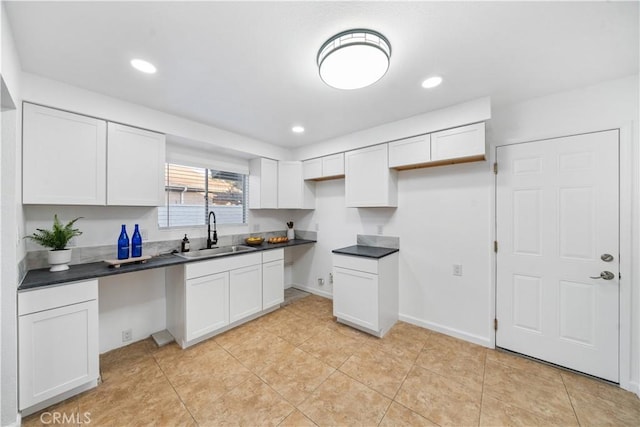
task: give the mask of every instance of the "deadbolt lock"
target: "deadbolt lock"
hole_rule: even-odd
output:
[[[609,262],[613,261],[614,257],[610,254],[609,254],[606,253],[601,255],[601,260],[605,262]]]

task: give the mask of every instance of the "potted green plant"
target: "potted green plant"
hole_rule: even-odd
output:
[[[71,249],[66,248],[69,241],[74,237],[83,234],[78,228],[73,228],[74,223],[82,217],[75,218],[63,226],[55,213],[54,218],[52,230],[39,229],[31,235],[26,237],[31,239],[42,246],[50,249],[48,253],[48,261],[51,266],[50,271],[53,272],[68,270],[69,268],[68,264],[71,259]]]

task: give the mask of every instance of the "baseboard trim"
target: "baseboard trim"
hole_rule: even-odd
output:
[[[640,398],[640,383],[634,381],[630,381],[629,380],[628,385],[627,391],[633,392],[635,394]]]
[[[400,314],[399,316],[399,320],[447,335],[489,348],[494,348],[489,338],[484,337],[462,331],[435,323],[416,318],[411,316]]]
[[[320,290],[316,288],[308,286],[296,284],[292,284],[290,287],[307,292],[320,296],[330,299],[334,299],[332,293],[325,291]]]

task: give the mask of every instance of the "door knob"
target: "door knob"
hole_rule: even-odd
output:
[[[609,262],[613,261],[614,257],[610,254],[609,254],[606,253],[601,255],[601,260],[605,262]]]
[[[615,277],[614,273],[613,273],[609,271],[602,271],[599,276],[593,277],[593,276],[589,278],[595,279],[598,279],[611,280]]]

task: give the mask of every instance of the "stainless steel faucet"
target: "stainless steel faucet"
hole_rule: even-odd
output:
[[[212,247],[212,246],[217,244],[218,241],[216,225],[216,218],[215,214],[212,209],[209,213],[207,224],[207,249],[213,248]],[[213,234],[213,239],[211,236],[211,217],[213,214],[213,223],[214,227]]]

